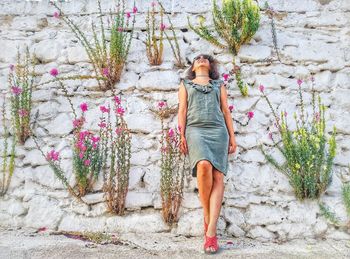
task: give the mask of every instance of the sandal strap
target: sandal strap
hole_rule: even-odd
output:
[[[210,247],[214,247],[215,251],[216,250],[218,249],[217,236],[213,236],[213,237],[206,236],[206,240],[205,247],[206,249]]]

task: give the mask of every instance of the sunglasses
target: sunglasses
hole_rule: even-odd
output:
[[[202,59],[206,59],[210,62],[214,61],[213,60],[213,58],[209,55],[199,55],[200,56],[196,56],[193,60],[194,63],[195,61],[200,59],[201,56],[204,58]]]

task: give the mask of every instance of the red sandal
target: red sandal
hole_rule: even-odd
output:
[[[206,239],[204,246],[204,252],[207,254],[212,254],[216,253],[219,249],[217,237],[216,235],[212,237],[205,235],[205,241]],[[211,250],[210,247],[214,248],[214,250]]]

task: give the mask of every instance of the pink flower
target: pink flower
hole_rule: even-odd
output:
[[[60,14],[56,11],[55,13],[54,11],[53,17],[58,18],[60,17]]]
[[[272,141],[273,137],[272,132],[270,132],[268,133],[269,139],[271,139]]]
[[[158,106],[161,110],[165,105],[166,107],[166,102],[162,101],[158,102]]]
[[[128,19],[132,16],[131,15],[130,12],[126,12],[126,15]]]
[[[154,7],[156,6],[156,2],[152,1],[151,6]]]
[[[73,122],[73,127],[76,128],[80,125],[80,119],[74,119]]]
[[[92,146],[94,150],[95,149],[97,148],[97,144],[95,143],[94,142]]]
[[[84,153],[82,152],[79,153],[79,158],[82,159],[83,159],[84,155]]]
[[[164,31],[166,29],[166,25],[162,23],[161,22],[160,29],[162,31]]]
[[[177,128],[180,133],[181,131],[182,127],[179,125],[178,124]]]
[[[228,107],[231,113],[234,109],[234,106],[233,105],[229,105],[229,107]]]
[[[79,134],[79,139],[82,140],[91,133],[88,131],[81,131]]]
[[[119,97],[118,96],[114,96],[114,99],[115,103],[119,105],[121,102]]]
[[[101,137],[95,136],[97,137],[93,136],[92,135],[91,140],[94,144],[95,143],[99,142],[100,138]]]
[[[109,70],[107,66],[106,68],[104,68],[102,69],[102,73],[104,76],[108,76],[109,74]]]
[[[56,77],[58,74],[59,73],[57,69],[55,68],[54,68],[50,70],[50,75]]]
[[[102,122],[101,122],[97,125],[101,128],[105,128],[106,127],[106,123]]]
[[[54,151],[56,150],[52,150],[46,154],[48,155],[46,156],[47,160],[52,161],[58,161],[59,157],[59,152]]]
[[[11,63],[9,67],[10,71],[14,71],[15,66],[12,64]]]
[[[288,113],[285,111],[284,114],[285,118],[286,117]]]
[[[12,88],[11,86],[12,93],[17,96],[21,94],[22,92],[22,88],[21,88],[17,86],[13,86]]]
[[[84,161],[84,165],[87,166],[89,166],[91,162],[89,161],[91,160],[87,159]]]
[[[264,92],[264,88],[266,88],[262,85],[259,85],[259,90],[262,94]]]
[[[123,116],[123,115],[125,111],[122,107],[118,107],[116,110],[117,114],[121,116]]]
[[[315,120],[318,122],[320,120],[320,116],[319,112],[316,112],[315,115]]]
[[[248,118],[251,119],[254,117],[254,112],[253,111],[249,111],[247,114]]]
[[[224,81],[227,81],[230,75],[226,73],[224,74],[223,75]]]
[[[25,109],[20,109],[19,108],[18,113],[20,117],[24,117],[28,115],[29,114],[27,110]]]
[[[100,106],[100,111],[103,113],[109,113],[110,111],[110,109],[104,106]]]
[[[299,86],[304,82],[300,79],[298,79],[297,82],[297,83]]]
[[[87,103],[82,103],[80,106],[80,107],[82,111],[82,112],[86,112],[88,109]]]
[[[116,128],[115,132],[118,136],[121,132],[122,134],[123,128],[119,128],[121,127],[117,128]]]
[[[123,28],[122,27],[118,27],[118,31],[121,32],[123,31]]]
[[[168,134],[170,138],[174,137],[174,131],[171,127],[171,129],[169,129]]]
[[[136,6],[134,6],[132,11],[133,11],[134,14],[137,13],[138,10]]]

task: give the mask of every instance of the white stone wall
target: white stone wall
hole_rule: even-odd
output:
[[[317,90],[328,107],[329,131],[334,124],[338,129],[337,141],[338,145],[333,180],[322,200],[335,211],[342,220],[346,220],[346,213],[341,198],[341,184],[350,180],[350,174],[347,168],[350,158],[350,98],[350,29],[350,0],[297,0],[293,1],[271,0],[269,5],[280,12],[280,19],[276,20],[277,35],[282,61],[271,64],[255,62],[273,55],[273,46],[268,17],[262,13],[260,28],[250,43],[242,48],[239,55],[244,80],[256,86],[250,89],[250,96],[244,99],[236,89],[229,89],[230,101],[237,108],[233,115],[240,119],[251,109],[256,113],[248,127],[243,128],[235,125],[237,132],[238,154],[230,157],[228,174],[225,180],[225,197],[218,226],[219,232],[240,237],[245,236],[266,240],[277,239],[282,240],[307,237],[323,237],[339,239],[349,239],[350,235],[336,229],[320,216],[319,208],[316,201],[297,202],[285,176],[271,167],[258,149],[259,141],[267,139],[267,128],[271,123],[270,110],[256,87],[263,83],[274,105],[282,104],[292,114],[297,107],[296,78],[306,78],[315,72]],[[167,99],[170,105],[177,104],[177,90],[180,76],[183,71],[174,68],[172,54],[167,41],[163,64],[157,67],[150,67],[145,56],[145,47],[139,39],[143,37],[144,13],[149,2],[137,0],[136,4],[140,12],[137,16],[136,31],[125,71],[117,88],[123,91],[128,123],[133,132],[130,184],[127,199],[127,214],[122,217],[107,214],[100,189],[101,183],[95,186],[96,193],[87,195],[86,200],[97,203],[90,208],[75,201],[67,192],[48,166],[30,138],[23,147],[17,147],[16,168],[8,194],[0,201],[0,224],[5,226],[46,227],[50,229],[67,230],[158,232],[165,231],[181,234],[202,235],[202,212],[196,191],[196,178],[186,176],[184,201],[180,213],[181,217],[177,227],[170,229],[161,220],[159,190],[160,168],[160,148],[159,143],[160,123],[149,110],[160,100]],[[84,50],[75,39],[73,34],[63,22],[52,17],[55,9],[46,2],[2,0],[0,4],[0,91],[7,90],[8,65],[14,62],[17,46],[29,45],[31,51],[42,62],[35,68],[42,76],[39,81],[45,82],[49,77],[48,71],[55,66],[64,75],[81,73],[89,75],[91,67]],[[52,85],[46,85],[33,92],[33,113],[40,110],[38,134],[49,148],[53,147],[62,152],[64,169],[71,173],[71,155],[68,134],[72,128],[70,108],[63,94]],[[219,72],[228,72],[231,57],[214,48],[187,28],[187,14],[196,23],[196,15],[201,14],[210,17],[211,1],[174,1],[173,6],[170,0],[164,2],[167,9],[174,12],[172,19],[176,27],[183,56],[191,60],[194,55],[203,52],[212,53],[221,63]],[[74,82],[68,86],[74,94],[74,106],[85,100],[90,108],[87,114],[88,122],[92,129],[96,129],[99,113],[98,106],[104,103],[112,94],[98,91],[94,82]],[[94,0],[80,1],[62,4],[65,13],[81,25],[85,32],[89,31],[90,19],[96,20],[97,7]],[[105,11],[112,7],[114,1],[103,0],[102,5]],[[176,117],[171,120],[171,125],[177,125]],[[68,176],[73,185],[73,176]],[[1,153],[4,145],[0,145]]]

